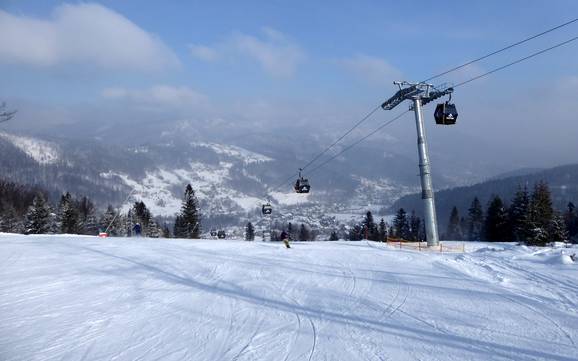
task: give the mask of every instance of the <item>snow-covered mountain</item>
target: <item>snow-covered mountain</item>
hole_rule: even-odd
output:
[[[267,201],[273,203],[275,219],[281,222],[297,221],[311,223],[318,227],[329,226],[351,214],[361,215],[367,209],[378,210],[388,206],[403,195],[417,191],[419,187],[415,160],[394,149],[384,151],[379,144],[367,143],[341,156],[325,167],[317,169],[310,175],[305,171],[314,189],[310,195],[300,195],[293,192],[291,175],[322,147],[318,144],[307,142],[310,138],[289,135],[274,140],[268,134],[249,134],[227,142],[194,140],[183,137],[161,137],[155,142],[125,145],[98,139],[93,140],[0,133],[0,169],[5,178],[21,183],[39,185],[49,190],[55,199],[62,190],[88,196],[101,207],[111,204],[128,209],[135,200],[143,200],[156,216],[171,217],[179,211],[182,193],[186,184],[192,184],[200,200],[203,217],[210,224],[236,224],[240,221],[260,214],[260,206]],[[457,166],[436,173],[434,180],[437,187],[448,187],[464,181],[459,175],[465,172]],[[330,152],[320,162],[335,154]]]

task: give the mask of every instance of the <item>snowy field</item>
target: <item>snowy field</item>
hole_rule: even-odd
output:
[[[391,248],[384,244],[361,242],[295,243],[290,251],[274,243],[205,240],[197,241],[81,237],[75,236],[23,236],[0,234],[0,360],[452,360],[578,360],[578,265],[567,256],[578,249],[534,249],[502,244],[474,244],[475,251],[464,254],[429,254]]]

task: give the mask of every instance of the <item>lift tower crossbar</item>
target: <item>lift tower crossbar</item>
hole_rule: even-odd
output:
[[[441,86],[435,89],[432,84],[422,83],[409,83],[405,81],[401,82],[397,81],[393,83],[399,87],[399,91],[381,105],[384,110],[390,110],[394,108],[405,100],[412,100],[412,104],[409,109],[414,111],[416,123],[420,176],[422,192],[422,198],[424,202],[424,208],[426,235],[428,246],[437,246],[439,241],[436,212],[429,157],[424,124],[422,113],[422,106],[436,99],[453,92],[453,87]]]

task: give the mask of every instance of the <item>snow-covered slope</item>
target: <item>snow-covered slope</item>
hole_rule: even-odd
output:
[[[468,254],[427,254],[390,248],[386,245],[361,242],[294,243],[290,250],[274,243],[204,240],[97,239],[93,237],[0,235],[0,359],[6,361],[52,359],[81,360],[494,360],[576,360],[578,336],[578,266],[568,255],[578,249],[534,249],[507,245],[468,244]]]
[[[10,142],[40,164],[52,164],[59,160],[59,151],[57,145],[50,142],[31,137],[19,136],[2,132],[0,132],[0,137]]]

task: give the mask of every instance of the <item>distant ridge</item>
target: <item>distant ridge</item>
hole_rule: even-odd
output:
[[[514,174],[523,173],[520,175],[505,177],[498,176],[493,179],[469,186],[450,188],[435,193],[436,206],[438,213],[438,222],[442,233],[445,229],[452,207],[457,206],[460,216],[467,216],[467,211],[474,197],[477,196],[485,209],[490,198],[494,195],[499,195],[508,206],[514,193],[519,185],[527,185],[530,191],[536,183],[542,180],[548,182],[552,195],[554,207],[559,210],[564,210],[570,200],[578,204],[578,163],[530,172],[528,168],[511,172]],[[418,215],[422,215],[422,204],[420,194],[413,193],[402,197],[395,202],[389,210],[392,214],[401,207],[408,211],[415,210]]]

